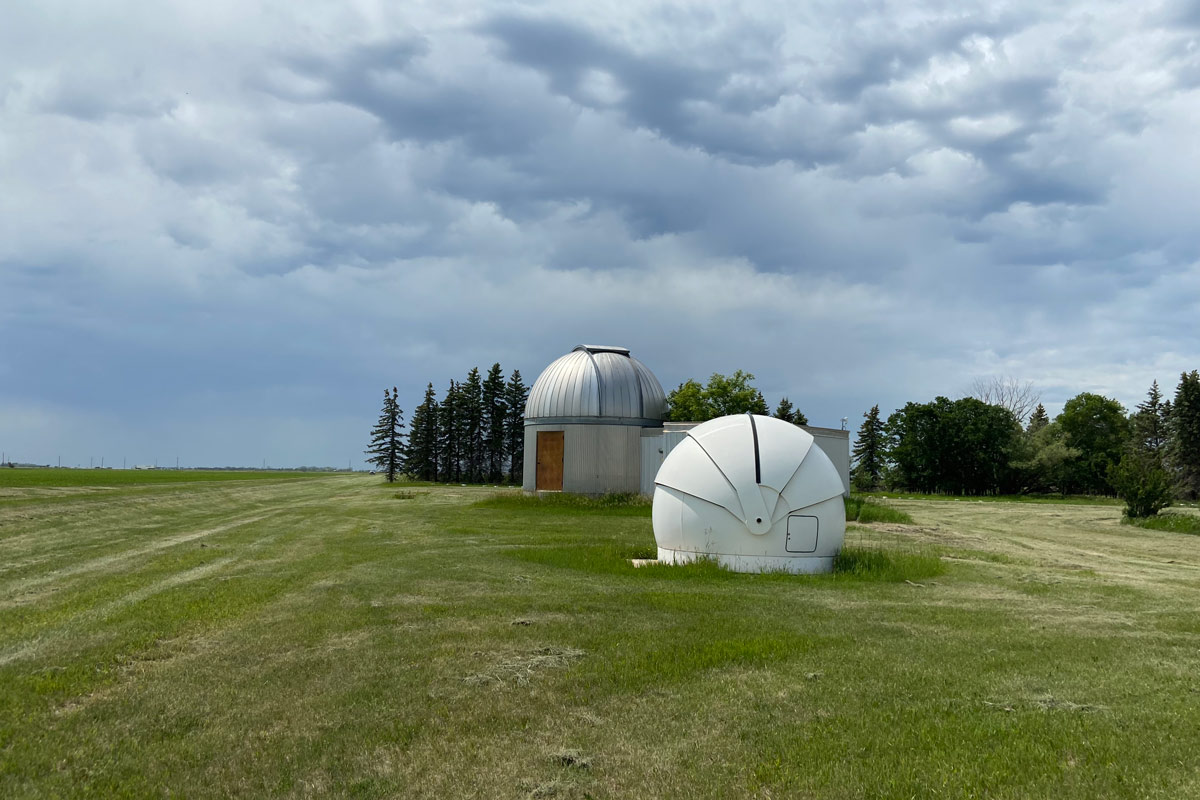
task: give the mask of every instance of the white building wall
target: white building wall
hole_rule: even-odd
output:
[[[651,497],[654,492],[654,478],[665,457],[686,435],[686,431],[701,423],[685,422],[667,422],[661,431],[647,430],[641,441],[641,469],[640,492]],[[814,443],[826,454],[837,469],[844,485],[844,494],[850,495],[850,459],[849,432],[844,430],[807,426],[800,426],[814,437]]]

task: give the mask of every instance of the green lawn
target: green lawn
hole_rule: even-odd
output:
[[[33,487],[52,488],[141,486],[146,485],[219,481],[272,480],[320,476],[324,473],[245,470],[157,470],[78,469],[58,468],[0,468],[0,489]]]
[[[710,566],[633,568],[627,560],[654,549],[648,506],[529,502],[510,491],[469,487],[394,487],[367,476],[290,477],[186,483],[149,491],[99,487],[75,493],[36,487],[0,495],[0,797],[638,797],[1003,798],[1190,797],[1200,792],[1195,756],[1200,734],[1200,537],[1121,526],[1119,506],[884,500],[914,520],[853,526],[844,572],[818,577],[732,575]]]

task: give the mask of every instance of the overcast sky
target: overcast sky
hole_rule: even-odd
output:
[[[857,427],[864,410],[965,393],[974,377],[1003,374],[1035,382],[1052,414],[1073,394],[1092,390],[1136,405],[1154,378],[1173,392],[1180,371],[1200,368],[1200,3],[995,2],[971,12],[963,2],[747,2],[715,4],[401,2],[16,0],[0,25],[0,449],[26,462],[234,464],[357,464],[386,387],[397,384],[408,412],[429,380],[440,390],[474,365],[519,368],[530,384],[546,364],[580,342],[627,345],[670,388],[688,378],[746,369],[772,405],[785,393],[817,425]]]

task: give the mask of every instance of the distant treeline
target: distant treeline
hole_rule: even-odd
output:
[[[920,492],[971,495],[1033,493],[1125,495],[1129,482],[1163,481],[1179,499],[1195,499],[1200,493],[1200,372],[1182,373],[1173,401],[1165,399],[1155,380],[1143,402],[1130,414],[1118,401],[1085,391],[1067,401],[1061,414],[1051,420],[1028,386],[1000,379],[974,397],[953,400],[941,396],[928,403],[909,403],[883,420],[877,405],[865,413],[853,453],[852,484],[859,490],[897,489]]]
[[[415,409],[406,436],[403,415],[397,404],[397,391],[386,392],[383,412],[372,434],[369,462],[387,474],[390,481],[402,473],[415,480],[450,482],[516,482],[522,478],[524,452],[524,409],[528,391],[518,370],[514,370],[506,381],[500,364],[496,362],[483,378],[478,368],[472,368],[463,381],[451,381],[442,400],[438,400],[432,383],[427,384],[423,402]]]

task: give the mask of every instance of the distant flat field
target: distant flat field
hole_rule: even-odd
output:
[[[1200,537],[1130,528],[1112,505],[883,500],[911,514],[916,524],[854,526],[847,541],[862,563],[889,562],[892,570],[811,577],[733,575],[710,567],[631,567],[654,547],[648,507],[537,506],[511,491],[468,487],[394,487],[368,476],[324,476],[301,481],[273,472],[274,479],[198,481],[141,491],[116,488],[0,502],[0,797],[265,797],[562,798],[795,797],[1181,798],[1200,796]]]
[[[150,470],[114,469],[24,468],[0,468],[0,488],[46,487],[53,488],[89,487],[93,486],[108,487],[187,482],[243,480],[266,480],[310,477],[324,473],[246,470],[178,470],[156,469]]]

